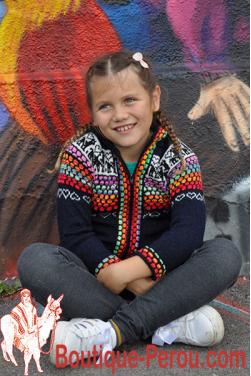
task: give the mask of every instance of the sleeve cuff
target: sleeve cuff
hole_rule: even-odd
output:
[[[110,255],[101,261],[95,269],[95,276],[97,276],[101,269],[103,269],[114,263],[120,262],[121,260],[120,258],[115,255]]]
[[[152,272],[152,279],[154,280],[158,280],[162,278],[166,273],[166,268],[163,261],[162,260],[158,254],[151,248],[147,246],[145,246],[145,247],[138,250],[133,254],[140,256],[146,263],[151,270]]]

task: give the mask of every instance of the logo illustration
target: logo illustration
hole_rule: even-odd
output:
[[[21,302],[14,307],[10,313],[2,317],[0,323],[0,328],[4,337],[1,346],[4,359],[9,362],[10,361],[16,366],[18,365],[13,354],[13,345],[22,352],[24,353],[25,370],[24,375],[28,375],[28,368],[30,360],[33,357],[36,363],[38,372],[43,372],[43,371],[40,365],[40,354],[49,354],[52,348],[56,324],[59,319],[62,312],[60,305],[63,295],[62,295],[56,300],[50,295],[47,300],[47,304],[43,312],[41,317],[38,317],[36,308],[32,302],[31,292],[27,289],[23,289],[20,294]],[[48,352],[44,352],[42,348],[47,341],[52,330],[50,347]]]

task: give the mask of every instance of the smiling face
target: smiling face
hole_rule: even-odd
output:
[[[92,76],[90,88],[91,88],[92,108],[91,107],[94,125],[99,127],[103,135],[111,141],[117,147],[125,161],[130,162],[137,161],[141,153],[150,137],[150,128],[153,117],[153,112],[159,110],[160,98],[160,89],[158,85],[154,88],[153,93],[149,93],[144,87],[138,75],[131,66],[115,74],[110,74],[106,76]]]

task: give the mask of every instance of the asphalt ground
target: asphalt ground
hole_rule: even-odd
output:
[[[68,367],[63,369],[58,369],[50,363],[48,355],[41,355],[40,362],[45,375],[56,376],[63,376],[67,375],[78,376],[82,375],[89,376],[100,375],[147,376],[151,375],[156,376],[168,375],[173,376],[191,376],[196,375],[203,376],[238,375],[242,376],[250,374],[249,367],[250,343],[249,314],[249,278],[245,277],[240,277],[234,286],[218,297],[210,304],[220,312],[223,318],[225,326],[225,335],[222,343],[212,348],[202,348],[180,344],[177,343],[169,346],[159,347],[152,346],[150,342],[138,342],[132,346],[124,345],[119,349],[120,351],[115,352],[108,362],[104,360],[98,368],[95,368],[93,363],[79,364],[77,368]],[[13,363],[6,362],[0,351],[0,376],[18,376],[24,374],[24,366],[23,353],[14,348],[14,354],[19,367],[15,367]],[[19,297],[15,296],[6,298],[0,298],[0,317],[9,313],[19,301]],[[29,365],[29,375],[39,375],[33,358]],[[126,358],[126,364],[122,361]],[[0,340],[2,340],[2,334]]]

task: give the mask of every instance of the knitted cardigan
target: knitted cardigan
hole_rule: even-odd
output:
[[[97,275],[101,269],[111,264],[134,255],[140,256],[147,264],[151,270],[153,279],[159,279],[168,272],[185,262],[194,250],[202,245],[205,226],[205,207],[200,168],[197,157],[189,147],[182,143],[182,153],[186,161],[186,168],[181,175],[178,171],[181,164],[166,130],[152,123],[152,138],[141,154],[132,178],[117,148],[93,127],[89,126],[87,132],[65,149],[62,159],[58,180],[57,204],[60,239],[60,245],[70,250],[80,257],[91,273]]]

